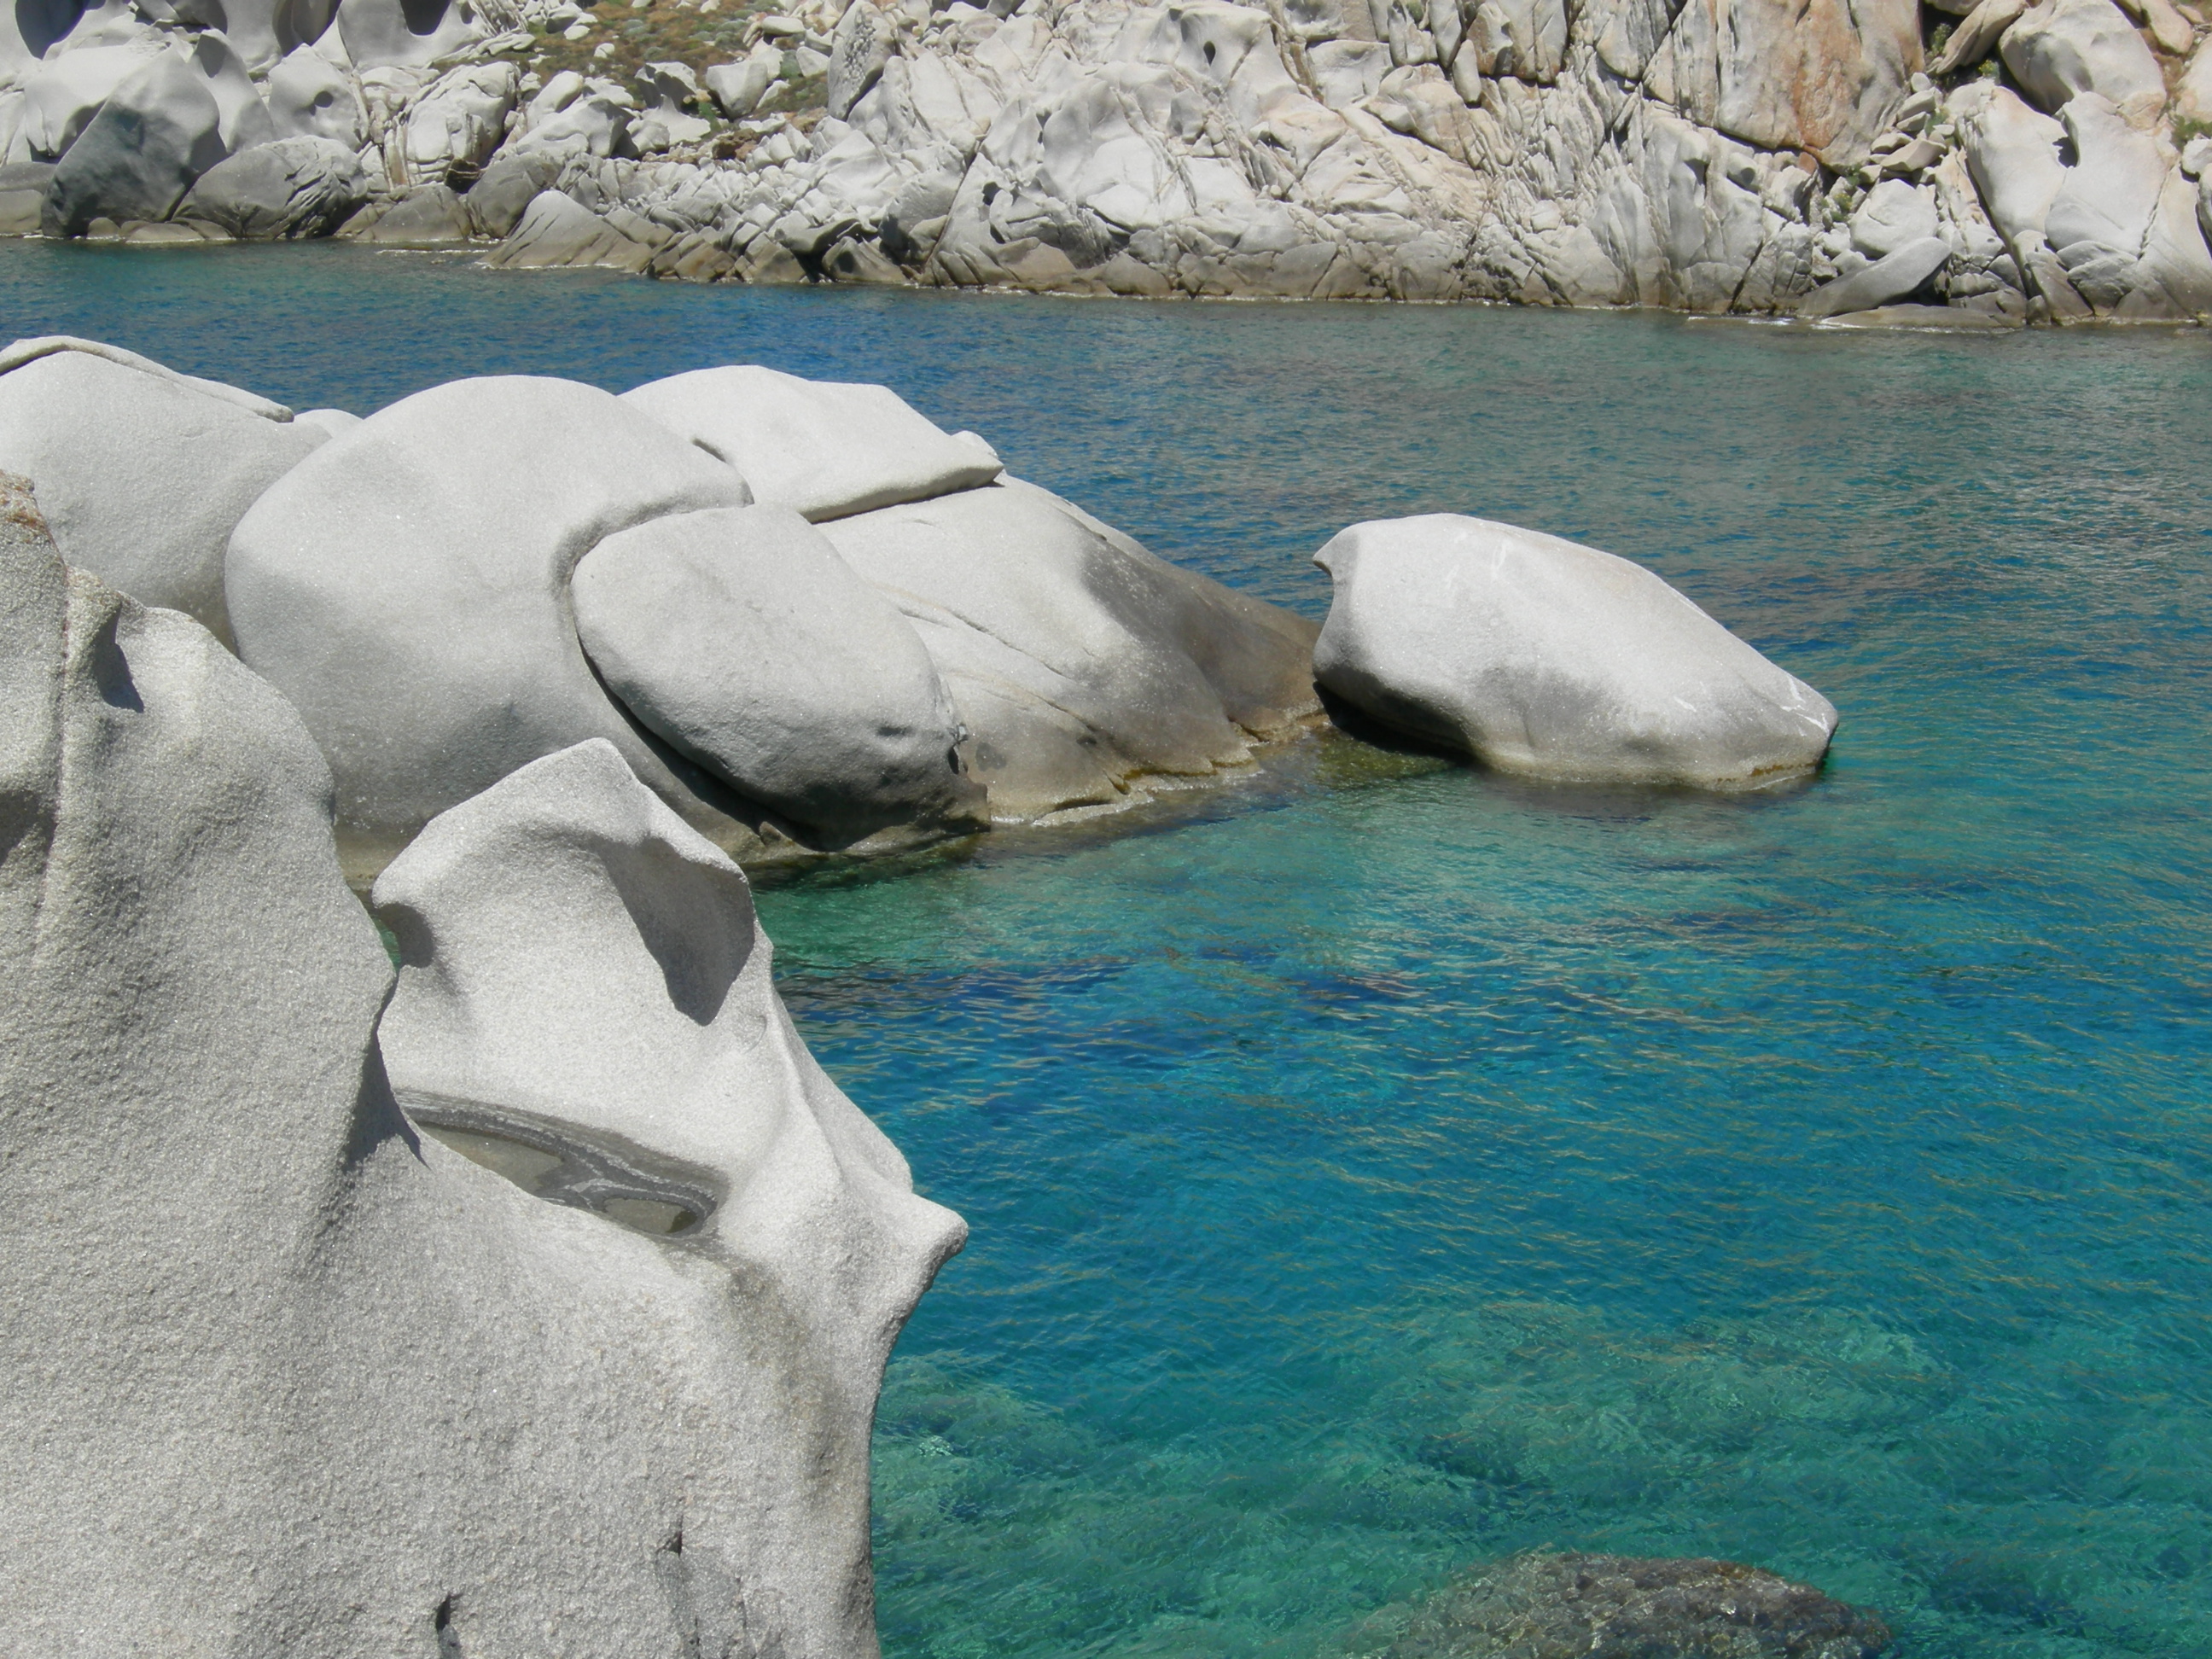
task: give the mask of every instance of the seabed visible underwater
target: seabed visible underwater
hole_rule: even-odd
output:
[[[693,289],[586,275],[486,276],[456,260],[318,247],[160,252],[0,245],[4,332],[91,334],[293,403],[362,411],[463,373],[550,372],[616,386],[721,360],[882,382],[1167,556],[1318,617],[1328,587],[1306,556],[1350,521],[1462,510],[1579,538],[1649,564],[1843,709],[1832,762],[1811,786],[1754,797],[1541,789],[1328,736],[1287,746],[1249,778],[1109,820],[763,884],[783,993],[822,1062],[975,1230],[912,1323],[890,1367],[876,1447],[879,1614],[890,1659],[1338,1656],[1374,1648],[1402,1613],[1467,1565],[1534,1546],[1746,1559],[1881,1612],[1905,1659],[2212,1656],[2212,336],[2179,331],[1872,337],[1477,307],[1152,305],[965,295]]]

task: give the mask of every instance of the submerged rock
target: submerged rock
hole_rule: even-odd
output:
[[[902,1159],[811,1062],[778,1000],[744,877],[640,787],[605,744],[554,757],[433,825],[378,894],[405,962],[378,1042],[393,969],[332,855],[327,769],[287,702],[183,615],[142,607],[57,558],[21,480],[0,479],[0,777],[15,828],[0,863],[0,1261],[11,1315],[0,1331],[1,1650],[85,1659],[147,1649],[173,1656],[781,1653],[809,1659],[872,1653],[866,1436],[884,1353],[962,1224],[912,1193]]]
[[[1708,1559],[1649,1559],[1601,1554],[1534,1552],[1475,1573],[1428,1601],[1380,1654],[1382,1659],[1872,1659],[1892,1645],[1892,1632],[1878,1617],[1833,1600],[1813,1588],[1745,1565]]]
[[[1607,553],[1507,524],[1442,514],[1352,526],[1315,556],[1336,584],[1331,610],[1315,647],[1316,678],[1324,689],[1383,725],[1470,755],[1497,769],[1565,781],[1747,787],[1807,772],[1820,764],[1838,720],[1833,707],[1815,690],[1778,668],[1650,572]]]

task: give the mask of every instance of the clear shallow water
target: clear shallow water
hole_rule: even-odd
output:
[[[1846,720],[1817,784],[1771,799],[1544,791],[1328,743],[1159,817],[764,890],[786,994],[817,1054],[975,1231],[913,1322],[890,1370],[878,1447],[881,1623],[893,1659],[1340,1654],[1363,1617],[1478,1559],[1534,1544],[1745,1558],[1885,1610],[1912,1656],[2051,1659],[2212,1654],[2212,1114],[2209,1110],[2212,662],[2212,341],[2191,333],[1892,339],[1513,311],[1080,303],[959,296],[690,289],[591,276],[489,277],[444,262],[317,248],[163,256],[0,245],[0,327],[94,334],[295,402],[368,409],[457,373],[560,372],[613,386],[727,357],[884,382],[1168,554],[1318,615],[1327,588],[1304,556],[1353,519],[1449,507],[1516,520],[1644,560],[1835,700]]]

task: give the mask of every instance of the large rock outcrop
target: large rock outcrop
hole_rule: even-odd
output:
[[[333,765],[348,858],[372,871],[434,816],[541,756],[594,737],[611,742],[645,782],[716,843],[745,859],[887,845],[1145,799],[1147,778],[1211,776],[1313,713],[1308,623],[1161,561],[1047,492],[1000,479],[1000,461],[981,440],[943,433],[883,387],[826,386],[743,367],[680,376],[617,397],[568,382],[520,379],[462,381],[415,395],[342,432],[258,499],[232,534],[225,586],[241,656],[292,698]]]
[[[605,392],[572,382],[517,377],[458,381],[404,398],[332,441],[256,501],[231,538],[226,585],[241,657],[292,700],[333,766],[342,829],[366,860],[380,864],[432,817],[540,757],[595,737],[608,738],[644,780],[726,846],[748,848],[742,804],[714,797],[710,781],[638,732],[599,682],[576,637],[567,590],[575,564],[608,537],[657,517],[750,503],[743,480],[732,470]]]
[[[326,767],[288,704],[185,617],[139,606],[58,559],[21,480],[0,483],[0,769],[13,827],[0,857],[0,952],[9,990],[0,1048],[0,1260],[13,1315],[0,1329],[0,1552],[9,1565],[0,1649],[66,1659],[126,1653],[377,1659],[404,1653],[871,1655],[866,1434],[883,1357],[906,1311],[962,1234],[957,1218],[913,1195],[900,1158],[811,1062],[778,1003],[743,876],[638,785],[605,744],[553,756],[431,826],[379,894],[405,960],[378,1046],[392,968],[332,856]]]
[[[884,386],[811,381],[758,366],[737,365],[690,372],[646,384],[623,394],[625,401],[743,472],[757,501],[791,508],[816,521],[977,487],[993,482],[1004,469],[995,453],[980,439],[946,434]]]
[[[1452,514],[1352,526],[1315,556],[1335,583],[1335,597],[1315,651],[1316,676],[1324,689],[1382,724],[1466,754],[1502,771],[1565,781],[1752,787],[1810,772],[1825,755],[1837,718],[1826,698],[1762,656],[1651,573],[1609,554],[1509,525]]]
[[[370,199],[345,234],[408,246],[504,238],[486,263],[512,268],[597,265],[696,282],[918,283],[1127,294],[1496,301],[1824,317],[1888,305],[1900,268],[1856,281],[1890,252],[1862,246],[1862,207],[1872,189],[1907,189],[1944,254],[1907,292],[1917,319],[1978,327],[2040,320],[2205,319],[2193,242],[2176,218],[2130,246],[2049,243],[2003,230],[1997,199],[2021,194],[1975,133],[1994,96],[2018,97],[2069,127],[2096,121],[2075,106],[2097,99],[2151,146],[2161,174],[2212,99],[2207,30],[2166,0],[1962,0],[1932,8],[1895,0],[1028,0],[985,8],[813,0],[748,23],[740,64],[643,63],[629,84],[576,67],[521,76],[495,57],[530,37],[484,30],[560,13],[599,52],[627,50],[623,31],[539,0],[347,0],[328,28],[295,3],[271,13],[284,57],[248,46],[262,99],[227,68],[207,83],[222,117],[204,141],[180,81],[138,155],[120,157],[110,131],[48,188],[48,226],[179,240],[126,222],[168,211],[193,169],[248,145],[254,129],[357,144]],[[54,162],[114,103],[125,128],[140,122],[118,86],[155,55],[228,54],[217,35],[108,14],[71,27],[52,60],[27,69],[20,136],[12,143],[0,67],[0,162]],[[283,234],[296,216],[248,213],[228,234]],[[761,117],[808,95],[823,106]]]
[[[957,749],[968,738],[944,682],[914,630],[888,599],[867,586],[821,534],[789,508],[765,505],[662,517],[605,539],[577,565],[571,589],[578,635],[604,684],[638,720],[748,795],[789,818],[854,840],[895,824],[981,823],[985,792],[968,778]]]
[[[18,342],[0,352],[0,468],[36,479],[45,517],[66,559],[148,604],[185,611],[228,641],[230,636],[222,573],[233,527],[263,492],[325,441],[325,431],[293,421],[290,410],[240,390],[174,373],[143,357],[92,342],[58,337]]]
[[[938,667],[973,738],[970,769],[988,789],[994,817],[1031,820],[1064,809],[1119,805],[1142,796],[1144,778],[1204,777],[1248,761],[1255,737],[1285,733],[1315,707],[1310,673],[1311,623],[1168,563],[1048,492],[1012,481],[832,520],[821,530],[849,565],[902,611]]]

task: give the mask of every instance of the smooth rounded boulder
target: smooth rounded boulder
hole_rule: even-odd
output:
[[[230,155],[199,178],[176,211],[179,220],[205,220],[240,240],[296,240],[327,235],[360,207],[368,196],[368,180],[355,151],[333,139],[291,136]]]
[[[1145,778],[1203,777],[1249,762],[1255,741],[1285,734],[1316,707],[1310,675],[1310,623],[1164,562],[1070,504],[1033,485],[1011,481],[825,522],[819,528],[849,564],[908,617],[938,667],[972,737],[971,769],[989,791],[994,818],[1027,822],[1066,809],[1121,805],[1145,798]]]
[[[67,559],[148,605],[184,611],[228,641],[230,629],[224,595],[223,567],[230,532],[256,499],[325,441],[325,431],[294,422],[289,410],[245,392],[176,374],[151,361],[91,342],[52,337],[16,343],[0,354],[0,467],[31,478],[52,532]]]
[[[660,518],[605,539],[577,565],[571,588],[579,638],[606,685],[637,719],[745,794],[796,822],[839,838],[858,839],[890,825],[982,826],[984,791],[967,778],[957,747],[964,735],[951,699],[916,633],[892,605],[856,576],[822,534],[789,508],[756,506]]]
[[[642,780],[721,844],[750,848],[751,832],[720,785],[641,735],[597,679],[574,632],[567,586],[576,563],[604,538],[662,515],[749,504],[741,478],[603,391],[550,378],[501,377],[454,381],[402,399],[337,436],[255,503],[231,538],[225,580],[241,657],[292,699],[332,766],[348,857],[377,866],[430,818],[535,759],[596,736],[609,738]]]
[[[1443,514],[1353,525],[1315,555],[1334,583],[1334,600],[1314,652],[1315,677],[1325,690],[1382,725],[1462,753],[1500,771],[1569,782],[1753,787],[1808,774],[1822,761],[1838,719],[1828,700],[1765,658],[1649,570],[1601,550],[1501,522]]]
[[[643,385],[624,394],[625,401],[739,471],[761,503],[788,507],[817,522],[979,487],[998,477],[1003,465],[982,440],[947,434],[882,386],[811,381],[758,366],[740,364],[694,371]]]

